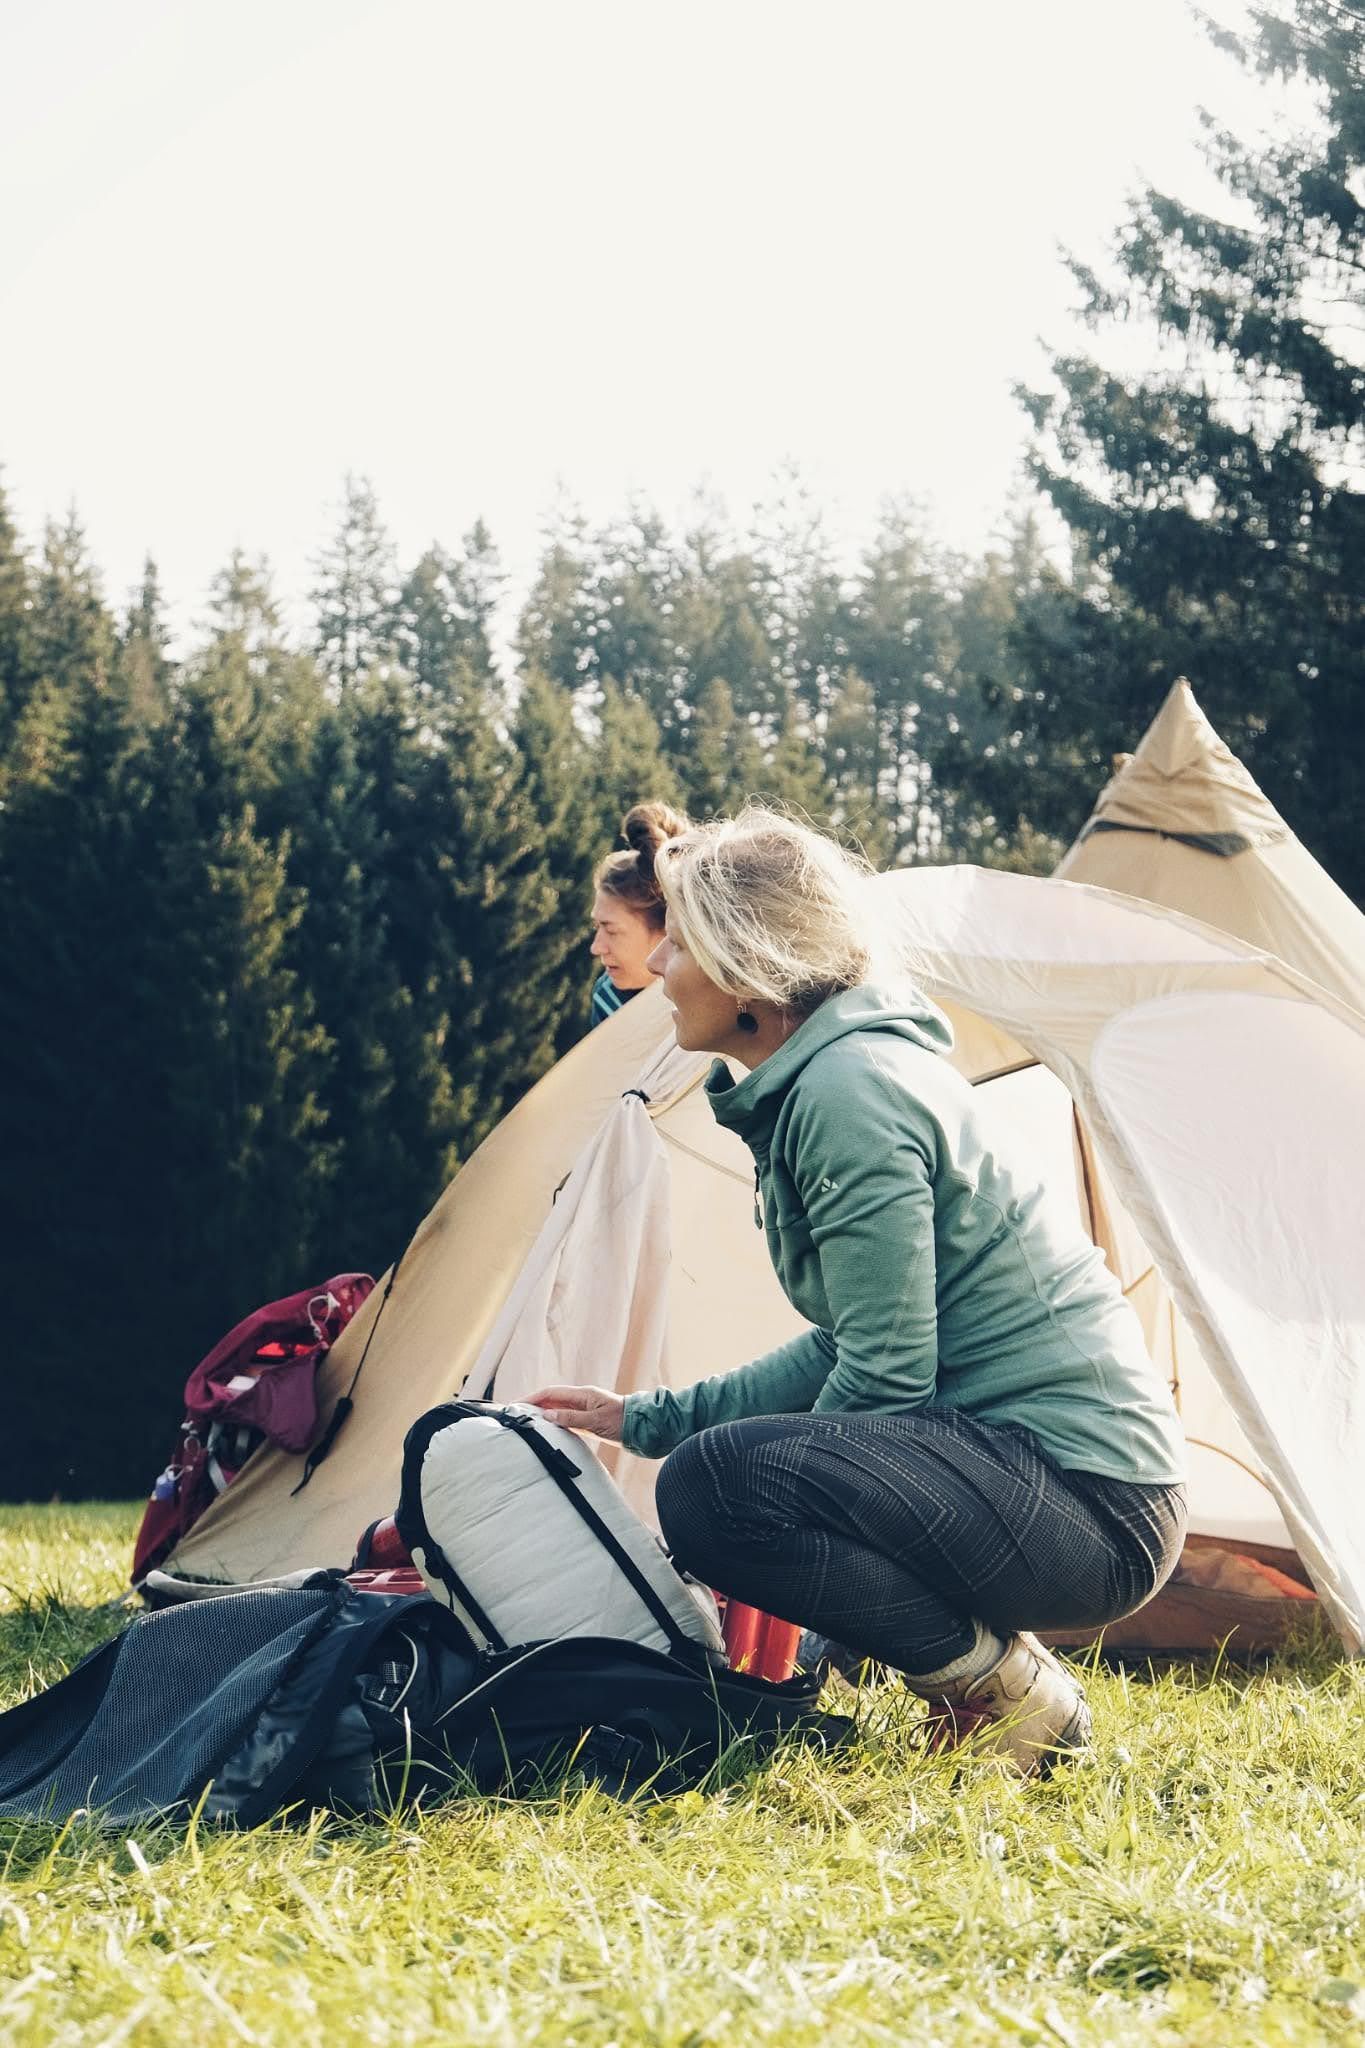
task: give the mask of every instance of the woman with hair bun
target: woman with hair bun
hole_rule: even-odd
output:
[[[752,1364],[688,1387],[621,1396],[598,1388],[555,1387],[535,1397],[550,1417],[664,1460],[656,1496],[662,1529],[679,1564],[724,1592],[896,1668],[927,1702],[929,1739],[950,1744],[969,1732],[1025,1777],[1089,1741],[1090,1716],[1077,1680],[1027,1630],[1101,1625],[1134,1610],[1160,1587],[1179,1558],[1185,1523],[1184,1440],[1167,1388],[1147,1357],[1138,1320],[1095,1247],[1041,1185],[989,1102],[944,1059],[952,1034],[935,1006],[882,971],[869,871],[829,840],[779,815],[757,808],[671,839],[657,859],[667,926],[649,966],[662,976],[680,1047],[719,1054],[707,1083],[714,1115],[752,1150],[767,1246],[785,1293],[812,1328]]]
[[[663,896],[655,872],[656,855],[665,842],[689,829],[689,819],[664,803],[656,800],[636,804],[626,815],[620,832],[627,848],[604,857],[594,875],[592,956],[604,967],[592,990],[590,1028],[598,1026],[655,977],[647,962],[665,928]]]

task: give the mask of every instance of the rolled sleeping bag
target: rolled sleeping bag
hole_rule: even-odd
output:
[[[714,1599],[709,1590],[686,1581],[672,1565],[658,1540],[630,1508],[606,1469],[577,1437],[525,1405],[451,1401],[426,1413],[405,1438],[397,1527],[430,1593],[453,1611],[479,1647],[493,1650],[571,1636],[605,1636],[695,1658],[699,1651],[724,1664],[725,1650]]]

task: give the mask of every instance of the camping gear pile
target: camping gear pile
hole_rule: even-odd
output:
[[[360,1817],[434,1803],[458,1790],[530,1790],[569,1766],[617,1796],[667,1796],[704,1781],[722,1762],[750,1764],[790,1737],[839,1744],[852,1733],[851,1721],[818,1711],[818,1680],[797,1677],[780,1686],[620,1639],[571,1636],[481,1653],[450,1610],[428,1595],[366,1594],[338,1575],[318,1573],[293,1586],[255,1586],[147,1611],[58,1684],[0,1717],[0,1817],[63,1821],[78,1812],[109,1829],[198,1810],[205,1819],[245,1829],[284,1813],[304,1818],[315,1807]]]
[[[818,1710],[816,1677],[775,1684],[729,1670],[711,1596],[683,1580],[589,1451],[532,1412],[452,1403],[419,1420],[408,1437],[397,1531],[408,1533],[421,1579],[415,1590],[390,1590],[411,1568],[388,1530],[381,1545],[389,1566],[296,1573],[287,1581],[222,1590],[152,1571],[145,1589],[162,1603],[87,1658],[69,1677],[0,1718],[0,1816],[62,1820],[79,1810],[106,1828],[188,1812],[237,1828],[316,1808],[362,1816],[441,1799],[457,1788],[526,1790],[567,1765],[617,1795],[663,1795],[699,1783],[726,1758],[758,1759],[788,1736],[837,1745],[853,1732],[850,1721]],[[373,1558],[377,1531],[366,1531],[360,1554]]]
[[[1141,1318],[1155,1366],[1171,1381],[1191,1442],[1191,1536],[1177,1580],[1105,1641],[1142,1651],[1270,1648],[1319,1598],[1349,1650],[1365,1642],[1365,1529],[1356,1477],[1365,1454],[1365,1323],[1354,1234],[1364,1192],[1351,1134],[1365,1104],[1365,920],[1308,855],[1178,684],[1133,760],[1120,769],[1054,882],[965,869],[899,871],[878,883],[904,931],[923,984],[953,1015],[958,1068],[985,1090],[1056,1188],[1067,1188]],[[563,1058],[474,1153],[415,1235],[380,1325],[371,1299],[322,1364],[323,1413],[343,1394],[372,1335],[353,1420],[308,1488],[296,1496],[300,1459],[265,1447],[176,1549],[175,1570],[245,1581],[346,1553],[357,1518],[388,1514],[396,1494],[403,1436],[415,1413],[456,1393],[514,1402],[547,1383],[610,1380],[623,1392],[727,1369],[783,1341],[799,1327],[752,1228],[748,1155],[710,1116],[701,1084],[709,1060],[676,1049],[658,988],[646,991]],[[653,1468],[605,1446],[602,1459],[648,1520]]]

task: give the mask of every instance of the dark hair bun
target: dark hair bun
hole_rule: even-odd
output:
[[[654,859],[660,847],[668,840],[688,830],[690,823],[686,816],[662,801],[652,800],[636,804],[626,815],[621,826],[621,837],[636,856],[643,871],[652,873]]]
[[[634,805],[623,820],[621,835],[627,848],[609,854],[597,865],[593,885],[619,899],[641,915],[656,929],[662,929],[664,923],[662,890],[655,872],[655,857],[664,843],[691,828],[687,817],[664,802],[653,800]]]

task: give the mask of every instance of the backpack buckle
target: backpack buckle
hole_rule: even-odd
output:
[[[645,1754],[645,1747],[640,1739],[608,1725],[599,1725],[592,1730],[578,1751],[579,1758],[611,1771],[632,1772],[638,1768]]]

